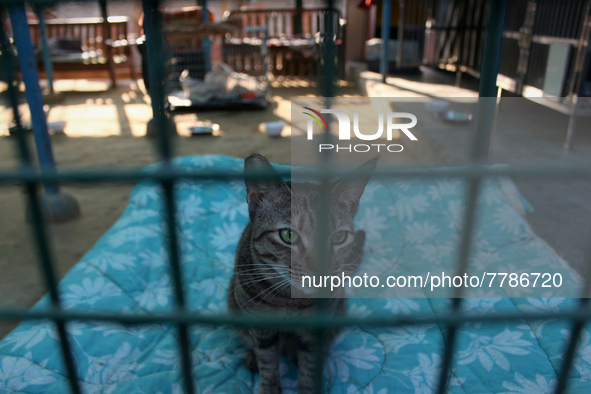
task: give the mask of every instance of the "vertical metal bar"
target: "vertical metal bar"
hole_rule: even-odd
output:
[[[116,87],[116,83],[115,66],[112,56],[112,47],[109,46],[109,42],[111,39],[111,26],[108,20],[107,4],[107,0],[99,0],[99,4],[102,18],[103,19],[102,28],[103,29],[102,36],[102,40],[101,44],[104,51],[104,55],[107,61],[110,80],[111,80],[111,87],[114,88]]]
[[[172,155],[171,138],[168,121],[166,117],[164,106],[165,100],[163,83],[164,79],[163,46],[160,22],[160,14],[158,10],[159,0],[143,0],[144,20],[144,27],[146,36],[147,50],[153,117],[158,134],[159,148],[164,167],[170,167]],[[162,181],[165,200],[166,222],[168,241],[168,250],[177,310],[183,313],[186,309],[185,298],[182,281],[182,272],[180,262],[180,254],[176,229],[176,214],[174,194],[174,181]],[[192,374],[190,343],[187,324],[179,323],[178,327],[182,374],[185,384],[185,391],[191,394],[195,392]]]
[[[382,16],[381,37],[382,43],[380,61],[380,72],[382,76],[382,82],[386,84],[386,80],[388,73],[388,44],[390,32],[390,24],[391,4],[391,0],[383,0],[382,9]]]
[[[479,97],[496,97],[496,80],[499,68],[499,62],[501,50],[501,43],[507,0],[490,1],[489,15],[483,53],[479,90]]]
[[[488,145],[496,108],[497,101],[492,99],[497,97],[498,92],[497,85],[497,77],[499,70],[502,37],[507,0],[490,1],[489,16],[483,54],[479,88],[479,98],[487,98],[479,101],[477,131],[473,147],[472,159],[475,161],[481,161],[486,160],[488,153]]]
[[[39,77],[37,69],[37,63],[33,51],[28,23],[23,3],[15,3],[8,5],[8,9],[18,54],[18,58],[22,77],[26,87],[25,92],[30,111],[35,141],[37,148],[39,163],[43,171],[55,171],[55,164],[48,131],[46,118],[43,106],[43,100],[41,90],[39,84]],[[47,193],[54,194],[59,192],[59,186],[55,183],[46,183],[45,188]]]
[[[298,36],[302,34],[302,16],[303,4],[303,0],[296,0],[295,11],[293,15],[293,35]]]
[[[49,49],[47,41],[47,33],[42,8],[37,4],[33,4],[33,8],[38,20],[39,33],[41,40],[41,48],[42,52],[43,64],[46,75],[47,80],[50,94],[54,94],[53,68],[50,56]]]
[[[47,235],[43,220],[36,182],[26,183],[25,187],[30,203],[33,220],[32,227],[37,247],[37,251],[44,280],[49,292],[51,302],[54,310],[61,311],[61,306],[56,276],[53,267],[53,263]],[[7,77],[8,87],[8,94],[16,125],[16,134],[22,166],[29,168],[32,164],[31,155],[27,145],[26,137],[21,123],[18,108],[17,90],[13,73],[14,67],[6,33],[0,22],[0,41],[2,57],[3,74]],[[76,394],[81,392],[77,382],[77,376],[70,345],[64,321],[54,320],[58,334],[61,352],[68,376],[71,391]],[[17,36],[17,30],[22,34],[20,29],[15,29],[15,23],[24,21],[27,29],[26,16],[23,4],[10,4],[8,8],[16,40],[22,40],[23,36]]]
[[[211,52],[210,54],[211,47],[211,43],[209,37],[205,36],[202,40],[203,52],[204,65],[205,69],[204,74],[208,73],[211,69],[212,65],[211,64]],[[203,21],[207,23],[209,18],[209,12],[207,8],[207,0],[200,0],[202,9],[202,15]]]
[[[506,0],[500,0],[490,2],[489,16],[480,79],[477,129],[472,148],[471,160],[475,163],[480,164],[487,160],[488,146],[497,106],[496,94],[497,96],[496,81],[499,68],[502,34],[506,9]],[[467,196],[467,201],[462,232],[462,238],[457,274],[466,272],[468,267],[472,240],[472,234],[475,222],[477,200],[481,182],[481,177],[468,179]],[[446,392],[457,334],[458,324],[450,324],[448,328],[439,379],[438,388],[438,393],[442,394]],[[452,304],[451,308],[452,312],[457,312],[461,309],[463,287],[454,288]]]
[[[334,8],[332,0],[327,0],[327,6],[328,10],[325,12],[324,19],[324,32],[322,42],[324,50],[322,65],[323,65],[322,74],[323,85],[322,86],[322,93],[324,97],[334,97],[336,93],[335,76],[336,67],[335,66],[336,53],[335,34],[335,26],[334,26],[336,10]]]
[[[582,72],[584,64],[585,56],[589,42],[588,38],[591,30],[591,0],[587,0],[584,5],[584,10],[581,16],[581,21],[576,54],[574,63],[569,72],[571,76],[567,92],[567,96],[573,97],[571,103],[572,108],[570,116],[569,123],[567,130],[567,135],[563,146],[565,150],[571,150],[572,148],[577,122],[577,111],[578,113],[580,87],[582,82]]]
[[[326,11],[324,15],[324,33],[322,38],[321,69],[320,77],[323,81],[321,95],[325,97],[325,108],[330,108],[332,99],[335,95],[336,90],[335,81],[335,45],[334,36],[335,28],[334,24],[335,20],[334,16],[335,12],[333,0],[326,0]],[[320,179],[320,198],[318,210],[320,216],[318,221],[317,240],[318,249],[315,251],[319,268],[318,275],[327,275],[329,271],[328,262],[328,250],[323,246],[328,244],[329,214],[329,177],[323,175]],[[324,362],[327,351],[325,339],[326,328],[312,330],[315,339],[314,358],[315,362],[314,369],[314,391],[319,394],[324,392]],[[315,305],[319,313],[324,313],[328,304],[327,289],[320,289],[321,298],[315,299]],[[330,155],[321,155],[320,160],[320,166],[327,170],[331,168]],[[328,142],[331,138],[330,131],[326,128],[321,138],[323,142]]]
[[[480,187],[480,178],[475,178],[468,181],[466,196],[467,201],[464,216],[462,238],[457,272],[465,272],[469,262],[469,258],[472,240],[472,232],[475,222],[476,207],[477,199]],[[441,394],[446,392],[457,334],[458,324],[449,324],[444,346],[444,348],[437,392]],[[452,300],[451,311],[456,312],[460,311],[462,299],[461,296],[462,288],[455,288]]]
[[[159,1],[155,0],[143,0],[144,22],[144,27],[146,38],[146,44],[148,64],[148,72],[151,96],[151,103],[153,114],[153,119],[156,124],[159,151],[163,160],[168,161],[171,157],[171,142],[167,134],[167,128],[165,111],[164,76],[163,44],[162,42],[160,14],[158,10]]]
[[[399,14],[397,32],[397,44],[396,63],[396,67],[400,70],[403,66],[403,47],[404,43],[405,11],[405,0],[399,0]]]
[[[8,85],[7,91],[13,114],[13,117],[15,125],[16,139],[22,164],[25,167],[32,167],[32,162],[31,155],[29,151],[22,124],[18,108],[17,82],[14,77],[14,69],[15,65],[13,59],[8,37],[5,31],[2,23],[0,23],[0,46],[3,75],[5,75]],[[4,18],[4,6],[0,10],[0,17]]]
[[[558,374],[558,381],[555,390],[555,394],[560,394],[565,393],[568,387],[568,378],[573,365],[580,336],[585,325],[585,320],[573,320],[571,331],[571,336],[564,352],[563,361],[561,368]],[[589,313],[589,309],[591,293],[591,247],[589,247],[587,254],[588,255],[587,260],[586,271],[583,276],[585,281],[584,286],[579,303],[579,307],[580,311]]]
[[[265,83],[265,101],[269,95],[270,88],[269,73],[269,49],[267,44],[268,38],[268,34],[266,25],[261,27],[262,35],[263,40],[261,45],[262,65],[263,70],[262,70]]]

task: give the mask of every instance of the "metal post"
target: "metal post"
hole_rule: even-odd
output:
[[[295,12],[293,18],[293,33],[297,36],[302,34],[302,16],[303,4],[303,0],[296,0],[295,4]]]
[[[48,172],[55,172],[56,168],[50,140],[42,95],[40,87],[36,60],[34,55],[28,23],[23,3],[13,3],[8,6],[9,13],[15,41],[22,78],[25,84],[25,93],[30,111],[34,136],[39,162],[42,170]],[[44,182],[46,194],[42,198],[41,202],[45,220],[53,222],[62,222],[80,216],[80,207],[74,198],[66,194],[60,193],[59,187],[56,182]],[[33,220],[33,207],[29,206],[27,216],[29,220]]]
[[[474,160],[486,160],[488,153],[488,145],[497,107],[497,100],[491,98],[496,98],[499,92],[497,86],[497,77],[499,70],[502,37],[507,0],[490,1],[489,17],[484,47],[482,65],[480,75],[479,94],[479,98],[489,98],[491,99],[479,100],[478,113],[477,133],[472,158]],[[486,139],[486,143],[481,144],[478,138]]]
[[[26,87],[25,91],[26,97],[30,110],[32,125],[40,165],[43,170],[51,171],[55,171],[55,164],[44,109],[42,94],[39,84],[39,79],[36,60],[32,46],[30,33],[24,5],[25,4],[12,4],[8,6],[9,13],[14,36],[15,44],[17,48],[19,63],[23,81]],[[55,183],[45,183],[45,191],[50,194],[55,194],[59,193],[59,186]]]
[[[579,101],[578,96],[574,96],[571,102],[571,108],[572,106],[571,112],[569,116],[569,120],[567,130],[567,135],[563,147],[566,152],[572,150],[573,143],[575,131],[577,126],[577,105]]]
[[[486,34],[479,88],[478,117],[476,133],[472,147],[471,159],[474,164],[479,164],[486,161],[491,131],[493,127],[497,105],[497,92],[496,82],[499,68],[502,34],[506,9],[506,0],[492,1],[490,3],[489,17]],[[472,240],[476,217],[476,207],[482,178],[469,178],[467,182],[466,207],[464,214],[461,247],[458,262],[457,273],[466,273],[469,263]],[[444,348],[437,392],[444,394],[447,390],[454,349],[457,335],[458,323],[448,325]],[[462,301],[462,288],[455,288],[452,301],[451,314],[460,312]]]
[[[102,45],[104,49],[105,53],[106,60],[109,67],[109,75],[111,82],[111,87],[114,88],[116,87],[116,83],[115,66],[112,56],[110,44],[111,36],[111,28],[108,19],[107,4],[107,0],[99,0],[99,3],[101,14],[103,21],[102,25],[103,29],[103,40]]]
[[[47,231],[43,222],[43,200],[38,197],[38,181],[25,182],[24,188],[27,195],[32,218],[32,231],[35,238],[42,276],[48,289],[53,312],[62,312],[59,291]],[[16,136],[22,168],[31,168],[32,160],[21,122],[18,108],[17,87],[14,77],[14,71],[12,55],[9,49],[8,39],[2,23],[0,23],[0,45],[2,53],[2,70],[8,84],[8,95],[16,125]],[[71,346],[66,328],[65,321],[51,318],[56,327],[59,340],[60,349],[66,369],[71,392],[77,394],[81,392],[77,379],[77,373],[72,352]],[[24,12],[24,8],[22,4],[16,6],[11,5],[8,13],[17,15]]]
[[[567,135],[563,147],[565,151],[572,150],[574,136],[576,129],[579,106],[580,102],[579,97],[582,79],[582,72],[589,43],[588,37],[591,31],[591,0],[587,0],[583,12],[583,22],[579,34],[579,40],[577,46],[577,52],[571,74],[573,76],[570,80],[567,94],[572,95],[571,110],[567,131]]]
[[[164,107],[165,95],[163,82],[164,78],[163,45],[161,25],[161,19],[158,0],[143,0],[144,24],[146,39],[153,115],[152,124],[159,142],[158,146],[160,157],[163,161],[164,168],[171,169],[172,151],[171,130],[174,126],[174,122],[166,116]],[[183,287],[183,279],[176,220],[176,209],[174,187],[174,180],[166,180],[161,182],[164,198],[166,229],[168,238],[167,248],[173,284],[173,288],[176,304],[176,312],[186,313],[186,299]],[[192,371],[191,344],[187,324],[181,322],[178,326],[178,348],[181,361],[181,371],[185,392],[189,394],[195,393],[195,388]]]
[[[382,82],[386,83],[386,79],[388,74],[388,43],[390,32],[390,24],[391,4],[391,0],[383,0],[382,11],[382,17],[381,38],[382,42],[380,62],[380,72],[382,76]]]
[[[39,32],[41,37],[43,65],[45,71],[49,89],[49,92],[52,96],[54,93],[53,74],[53,69],[48,46],[46,28],[42,8],[38,4],[34,4],[33,7],[35,13],[38,19]]]
[[[405,0],[399,0],[399,15],[397,31],[397,43],[396,64],[396,68],[400,70],[403,66],[403,56],[404,34],[404,24],[405,4]]]
[[[202,40],[203,52],[205,74],[211,70],[211,43],[209,37],[205,36]],[[200,0],[201,5],[202,9],[202,17],[204,22],[207,23],[209,19],[209,13],[207,9],[207,0]]]

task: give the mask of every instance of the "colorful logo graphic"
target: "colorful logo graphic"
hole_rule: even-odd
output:
[[[327,124],[323,116],[317,111],[311,108],[307,107],[302,107],[314,113],[316,116],[313,115],[307,112],[302,112],[305,114],[313,118],[318,124],[321,130],[322,130],[322,125],[320,122],[321,119],[325,127],[325,130],[329,129],[328,128]]]
[[[378,112],[377,131],[369,133],[360,131],[359,113],[353,112],[353,121],[349,116],[349,114],[341,110],[333,109],[323,109],[317,111],[309,107],[301,107],[311,112],[301,112],[310,117],[307,122],[307,140],[314,140],[313,120],[318,124],[320,131],[328,132],[328,126],[326,121],[322,114],[329,114],[333,115],[338,123],[338,132],[337,136],[339,141],[371,141],[376,142],[369,144],[351,144],[343,145],[322,143],[318,145],[319,152],[326,150],[344,151],[353,152],[365,152],[386,150],[393,153],[400,152],[405,148],[400,144],[393,144],[389,142],[399,138],[403,135],[412,141],[417,141],[416,136],[409,130],[418,124],[416,116],[410,113],[396,112],[390,112],[386,113]],[[381,139],[385,143],[378,143]]]

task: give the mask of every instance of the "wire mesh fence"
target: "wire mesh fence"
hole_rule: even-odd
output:
[[[81,392],[74,360],[71,353],[67,323],[73,321],[102,321],[138,325],[162,322],[177,323],[178,349],[181,359],[181,371],[186,392],[195,392],[192,370],[188,328],[194,324],[276,327],[299,327],[313,330],[320,334],[329,327],[362,326],[390,327],[434,323],[447,327],[437,391],[445,393],[449,377],[458,327],[469,322],[497,323],[516,320],[563,319],[570,321],[572,334],[564,351],[564,357],[555,392],[564,392],[567,387],[567,380],[576,352],[578,339],[585,323],[591,320],[591,314],[588,307],[589,284],[585,289],[578,309],[559,313],[506,314],[493,316],[468,314],[462,310],[462,291],[460,287],[453,296],[451,309],[445,316],[426,318],[419,316],[396,316],[366,319],[327,316],[321,313],[302,319],[273,318],[268,316],[203,315],[188,310],[184,288],[178,236],[176,230],[175,182],[185,179],[204,180],[218,180],[237,176],[216,172],[182,171],[172,165],[173,154],[171,136],[167,131],[165,107],[166,87],[158,81],[165,81],[167,72],[163,61],[165,49],[159,24],[158,1],[143,0],[148,61],[150,74],[153,116],[156,124],[159,154],[163,164],[158,170],[146,171],[113,170],[100,172],[76,170],[64,171],[37,169],[32,160],[33,155],[27,144],[18,110],[14,60],[9,55],[8,40],[3,31],[2,48],[3,75],[8,76],[8,93],[15,116],[17,148],[22,165],[17,170],[0,172],[0,184],[24,184],[33,219],[32,227],[41,270],[51,298],[51,308],[35,311],[0,309],[0,319],[52,320],[56,325],[61,345],[61,354],[66,366],[72,392]],[[173,290],[176,302],[175,310],[167,314],[144,315],[130,315],[66,312],[62,308],[47,229],[43,219],[39,196],[41,185],[48,183],[62,183],[136,182],[142,180],[152,180],[160,183],[164,194],[164,205],[167,234],[167,249],[172,274]],[[529,178],[591,178],[591,168],[566,166],[549,168],[531,167],[491,168],[484,165],[495,107],[484,106],[479,108],[480,116],[470,165],[461,168],[441,169],[390,170],[375,172],[377,177],[402,177],[427,178],[458,177],[464,179],[467,187],[457,271],[465,273],[469,260],[478,194],[484,178],[506,176]],[[491,2],[481,77],[480,94],[483,98],[495,96],[502,28],[506,1]],[[335,95],[334,76],[336,71],[334,59],[336,47],[334,41],[327,40],[322,47],[324,61],[321,62],[323,79],[322,95],[329,98]],[[25,23],[23,3],[3,1],[1,6],[7,10],[13,24]],[[322,392],[322,364],[316,370],[317,391]],[[325,37],[334,37],[332,18],[327,18]],[[318,177],[324,183],[335,172],[325,173],[319,170]],[[265,178],[275,174],[258,173],[255,178]],[[201,58],[202,50],[190,54]],[[317,303],[321,309],[323,305],[321,298]],[[14,40],[27,40],[22,35]],[[279,175],[291,176],[291,172]],[[334,6],[329,0],[328,8]]]

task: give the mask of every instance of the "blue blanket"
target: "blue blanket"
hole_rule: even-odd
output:
[[[135,187],[123,216],[70,271],[59,285],[66,311],[105,311],[132,314],[151,314],[171,310],[174,304],[171,279],[166,253],[161,190],[157,184],[143,183]],[[570,327],[566,321],[549,320],[528,322],[462,325],[459,332],[449,390],[454,393],[497,392],[523,393],[548,392],[555,385]],[[376,180],[369,183],[357,218],[358,228],[368,228],[368,242],[380,242],[383,233],[393,234],[380,248],[365,251],[364,260],[379,260],[388,249],[406,248],[399,264],[437,264],[454,270],[463,196],[462,182],[450,180],[423,181],[405,180],[396,182],[396,198],[393,202],[392,191]],[[178,224],[185,286],[190,309],[212,315],[226,311],[225,300],[237,242],[248,219],[243,180],[228,181],[178,182]],[[326,362],[325,387],[329,393],[385,393],[389,391],[427,393],[435,390],[445,329],[435,324],[396,328],[355,327],[344,330],[333,345]],[[80,384],[85,393],[182,393],[175,325],[166,324],[131,327],[95,322],[73,322],[68,324]],[[535,261],[538,267],[560,266],[566,279],[575,281],[579,279],[545,242],[536,236],[520,214],[526,207],[514,188],[493,179],[485,183],[479,210],[480,225],[473,258],[509,272],[521,263]],[[65,369],[58,351],[58,339],[52,323],[26,321],[0,342],[0,392],[53,393],[69,392]],[[200,393],[249,393],[258,388],[258,375],[248,371],[243,362],[248,351],[229,327],[191,326],[190,333],[194,377]],[[349,314],[365,317],[383,313],[399,315],[443,315],[449,306],[448,299],[378,299],[350,299]],[[472,311],[494,315],[503,312],[555,312],[574,307],[574,300],[555,298],[522,299],[481,298],[467,299],[463,305]],[[591,392],[591,344],[589,330],[584,329],[569,385],[572,392]],[[213,168],[231,173],[243,173],[243,160],[219,156],[177,158],[174,163],[184,168],[198,168],[207,173]],[[297,392],[297,367],[287,358],[281,360],[282,385],[285,393]],[[34,307],[38,310],[49,305],[46,297]]]

